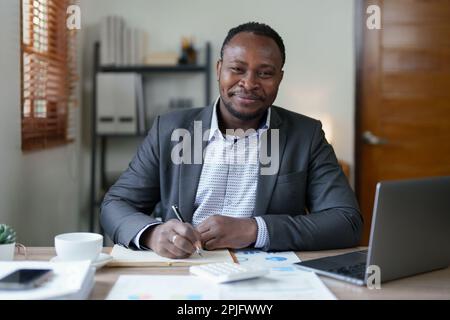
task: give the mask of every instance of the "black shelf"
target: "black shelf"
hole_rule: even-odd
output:
[[[153,74],[165,74],[169,75],[179,73],[183,74],[192,73],[199,73],[204,75],[205,106],[211,103],[211,91],[210,87],[211,79],[211,52],[210,43],[206,43],[206,63],[203,65],[192,65],[158,66],[138,65],[128,66],[100,66],[100,45],[97,41],[94,46],[93,75],[92,74],[93,90],[92,98],[91,119],[92,123],[91,128],[91,159],[90,204],[90,214],[89,227],[91,232],[96,232],[95,228],[96,224],[97,212],[102,200],[97,197],[99,189],[103,191],[107,190],[111,183],[107,177],[105,168],[107,143],[108,139],[113,138],[144,138],[150,128],[145,128],[144,133],[116,133],[102,134],[97,132],[97,90],[96,79],[98,73],[119,73],[124,72],[141,74],[143,81]],[[99,159],[99,170],[97,173],[97,157],[98,149],[100,150]],[[148,110],[144,113],[149,114]],[[100,227],[101,234],[103,232]],[[144,107],[146,108],[144,100]],[[99,176],[99,183],[97,174]]]
[[[202,73],[207,71],[208,67],[205,65],[187,65],[165,66],[155,66],[138,65],[134,66],[99,66],[99,72],[116,72],[118,73],[123,72],[127,72],[127,73],[131,72],[143,74],[150,73],[189,73],[200,72]]]

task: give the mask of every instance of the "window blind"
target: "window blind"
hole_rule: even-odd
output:
[[[62,144],[68,143],[74,140],[74,108],[78,105],[75,96],[75,86],[78,79],[76,75],[76,30],[69,30],[66,25],[67,14],[66,9],[76,1],[68,0],[21,0],[22,23],[21,42],[22,65],[21,116],[22,140],[22,150],[43,149]]]

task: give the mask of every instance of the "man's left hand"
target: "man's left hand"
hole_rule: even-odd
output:
[[[197,230],[200,234],[203,247],[209,250],[228,248],[236,249],[248,247],[256,242],[257,234],[257,224],[254,218],[236,218],[218,215],[214,215],[209,217],[200,224],[198,225]]]

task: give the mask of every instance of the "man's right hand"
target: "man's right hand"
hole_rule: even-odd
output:
[[[187,223],[183,223],[177,220],[173,219],[162,224],[149,228],[141,235],[141,243],[160,255],[169,258],[187,258],[196,250],[195,245],[201,247],[201,238],[199,232],[195,230],[191,224]]]

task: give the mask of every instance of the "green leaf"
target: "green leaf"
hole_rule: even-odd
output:
[[[16,240],[16,234],[15,230],[11,227],[7,225],[3,224],[0,224],[0,244],[7,244],[14,243]]]

